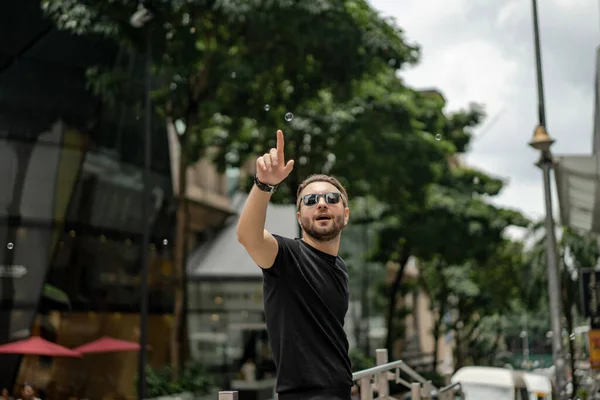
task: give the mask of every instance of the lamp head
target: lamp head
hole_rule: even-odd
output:
[[[532,139],[529,143],[530,146],[545,153],[549,153],[551,145],[556,141],[550,137],[547,132],[545,127],[542,125],[538,125],[535,129],[534,134]]]

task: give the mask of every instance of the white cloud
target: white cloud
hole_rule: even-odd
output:
[[[423,53],[421,63],[414,69],[403,71],[402,75],[409,85],[417,87],[437,87],[446,95],[449,109],[457,109],[471,102],[484,103],[489,117],[478,132],[467,161],[482,170],[509,180],[509,184],[495,202],[502,205],[519,209],[535,219],[544,215],[544,205],[541,172],[533,165],[539,155],[527,146],[537,122],[537,95],[533,46],[533,32],[530,1],[516,0],[493,1],[485,0],[371,0],[371,4],[385,15],[393,16],[404,30],[409,41],[419,44]],[[542,47],[548,131],[556,140],[555,153],[590,153],[593,118],[593,88],[595,64],[595,50],[599,39],[598,4],[593,0],[545,0],[538,2]],[[554,195],[554,204],[556,209],[558,200]]]
[[[503,108],[507,100],[514,92],[513,88],[503,83],[512,80],[518,69],[518,64],[511,60],[503,58],[492,44],[485,40],[474,38],[475,39],[450,45],[440,51],[430,53],[425,47],[424,52],[424,61],[422,66],[404,74],[407,81],[416,86],[437,86],[443,89],[448,101],[448,106],[453,109],[460,108],[471,102],[485,102],[489,113],[493,114]],[[473,57],[474,53],[478,57]]]

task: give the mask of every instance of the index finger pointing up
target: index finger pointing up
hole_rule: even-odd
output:
[[[284,136],[282,130],[278,130],[277,133],[277,145],[276,150],[277,148],[277,154],[279,159],[283,166],[284,160]]]

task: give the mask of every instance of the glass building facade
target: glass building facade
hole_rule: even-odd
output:
[[[172,242],[175,224],[176,196],[173,189],[176,160],[175,129],[159,117],[153,116],[150,198],[143,199],[143,111],[123,101],[109,108],[90,92],[87,72],[90,66],[127,66],[131,86],[144,87],[144,55],[130,53],[97,36],[75,36],[59,31],[42,17],[39,0],[0,3],[0,108],[0,345],[36,335],[71,349],[104,336],[137,342],[139,338],[140,282],[143,228],[142,211],[144,202],[150,202],[149,306],[148,333],[150,366],[158,367],[169,363],[174,291]],[[272,388],[274,368],[265,330],[260,272],[251,268],[259,276],[234,280],[226,273],[217,277],[189,276],[188,328],[191,359],[202,361],[221,387],[235,387],[243,363],[251,358],[259,364],[258,380],[266,381],[264,390]],[[111,393],[116,397],[135,395],[138,352],[91,355],[78,359],[0,354],[0,387],[19,388],[26,381],[34,384],[49,398],[98,398]],[[186,171],[188,183],[190,254],[200,255],[214,243],[211,238],[222,237],[224,220],[236,213],[232,201],[239,175],[220,176],[208,160],[201,160]],[[209,263],[222,272],[223,261]],[[294,209],[290,211],[291,225],[295,229]],[[238,246],[233,229],[230,245]]]
[[[71,348],[106,335],[137,341],[139,334],[141,247],[143,224],[141,212],[143,201],[151,202],[150,313],[150,363],[163,364],[168,358],[168,335],[173,304],[171,248],[174,213],[169,154],[165,122],[157,118],[153,123],[151,198],[142,198],[143,121],[138,112],[125,105],[108,110],[88,91],[86,71],[89,66],[127,62],[132,66],[131,80],[144,81],[140,72],[143,57],[122,51],[114,45],[94,36],[74,36],[58,31],[42,17],[38,0],[29,0],[16,3],[5,2],[0,7],[2,17],[0,53],[0,344],[35,335]],[[57,397],[68,393],[82,396],[98,387],[109,387],[116,392],[132,393],[137,353],[123,353],[103,359],[76,360],[0,354],[0,387],[9,387],[15,382],[29,381]],[[112,375],[106,376],[106,365],[114,365]]]

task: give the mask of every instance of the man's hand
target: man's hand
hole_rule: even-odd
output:
[[[266,184],[273,185],[277,185],[283,181],[290,174],[293,169],[294,164],[294,160],[289,160],[286,164],[284,156],[284,136],[282,130],[277,130],[277,143],[276,148],[271,148],[269,152],[258,158],[256,162],[256,167],[258,180]]]

